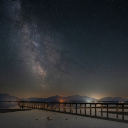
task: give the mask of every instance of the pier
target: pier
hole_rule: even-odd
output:
[[[128,110],[128,103],[75,103],[51,102],[35,102],[23,101],[19,101],[18,104],[21,108],[27,107],[28,108],[44,110],[57,112],[61,113],[77,115],[89,117],[93,118],[97,118],[109,120],[125,122],[128,123],[128,120],[125,120],[124,117],[126,115],[128,115],[128,112],[124,111],[127,110]],[[116,114],[116,118],[112,119],[114,118],[109,117],[109,114]],[[99,113],[100,111],[100,117],[99,115],[98,111]],[[118,117],[121,116],[120,118]]]

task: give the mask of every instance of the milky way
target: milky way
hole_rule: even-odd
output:
[[[16,38],[14,39],[17,46],[17,50],[19,58],[23,60],[24,70],[35,76],[33,77],[39,79],[43,82],[40,84],[44,87],[47,83],[45,80],[51,70],[57,70],[56,64],[57,65],[58,65],[60,70],[64,72],[65,70],[64,64],[60,64],[61,55],[60,50],[63,47],[59,45],[61,40],[58,34],[56,33],[55,32],[53,36],[51,32],[45,32],[43,28],[43,26],[41,30],[39,30],[40,26],[38,26],[38,20],[36,17],[32,16],[31,15],[30,21],[28,21],[24,18],[23,14],[22,1],[18,0],[14,1],[8,1],[9,7],[10,7],[9,12],[8,11],[9,16],[13,22],[11,26],[12,29],[13,27],[13,33],[15,33]],[[12,35],[9,37],[12,38]],[[57,37],[52,37],[55,36]]]
[[[128,2],[119,0],[115,1],[109,0],[100,1],[96,0],[82,0],[78,1],[66,0],[61,1],[59,0],[1,0],[0,3],[0,82],[1,88],[0,93],[6,93],[20,97],[28,97],[32,96],[41,97],[46,97],[54,95],[59,95],[63,96],[72,95],[77,95],[75,94],[90,96],[95,98],[99,98],[107,96],[117,96],[128,97],[127,91],[128,85],[128,45],[128,15]]]

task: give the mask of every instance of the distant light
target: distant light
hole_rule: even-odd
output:
[[[60,102],[63,102],[63,100],[60,100]]]

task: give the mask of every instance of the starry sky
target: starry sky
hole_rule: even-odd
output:
[[[28,97],[42,97],[44,98],[55,95],[65,96],[74,95],[82,95],[100,99],[101,98],[109,96],[113,97],[120,96],[124,98],[128,98],[128,88],[128,0],[0,0],[0,93],[7,93],[21,98]]]

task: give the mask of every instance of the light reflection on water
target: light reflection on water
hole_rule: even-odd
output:
[[[19,107],[17,102],[0,102],[0,109],[18,109]]]

